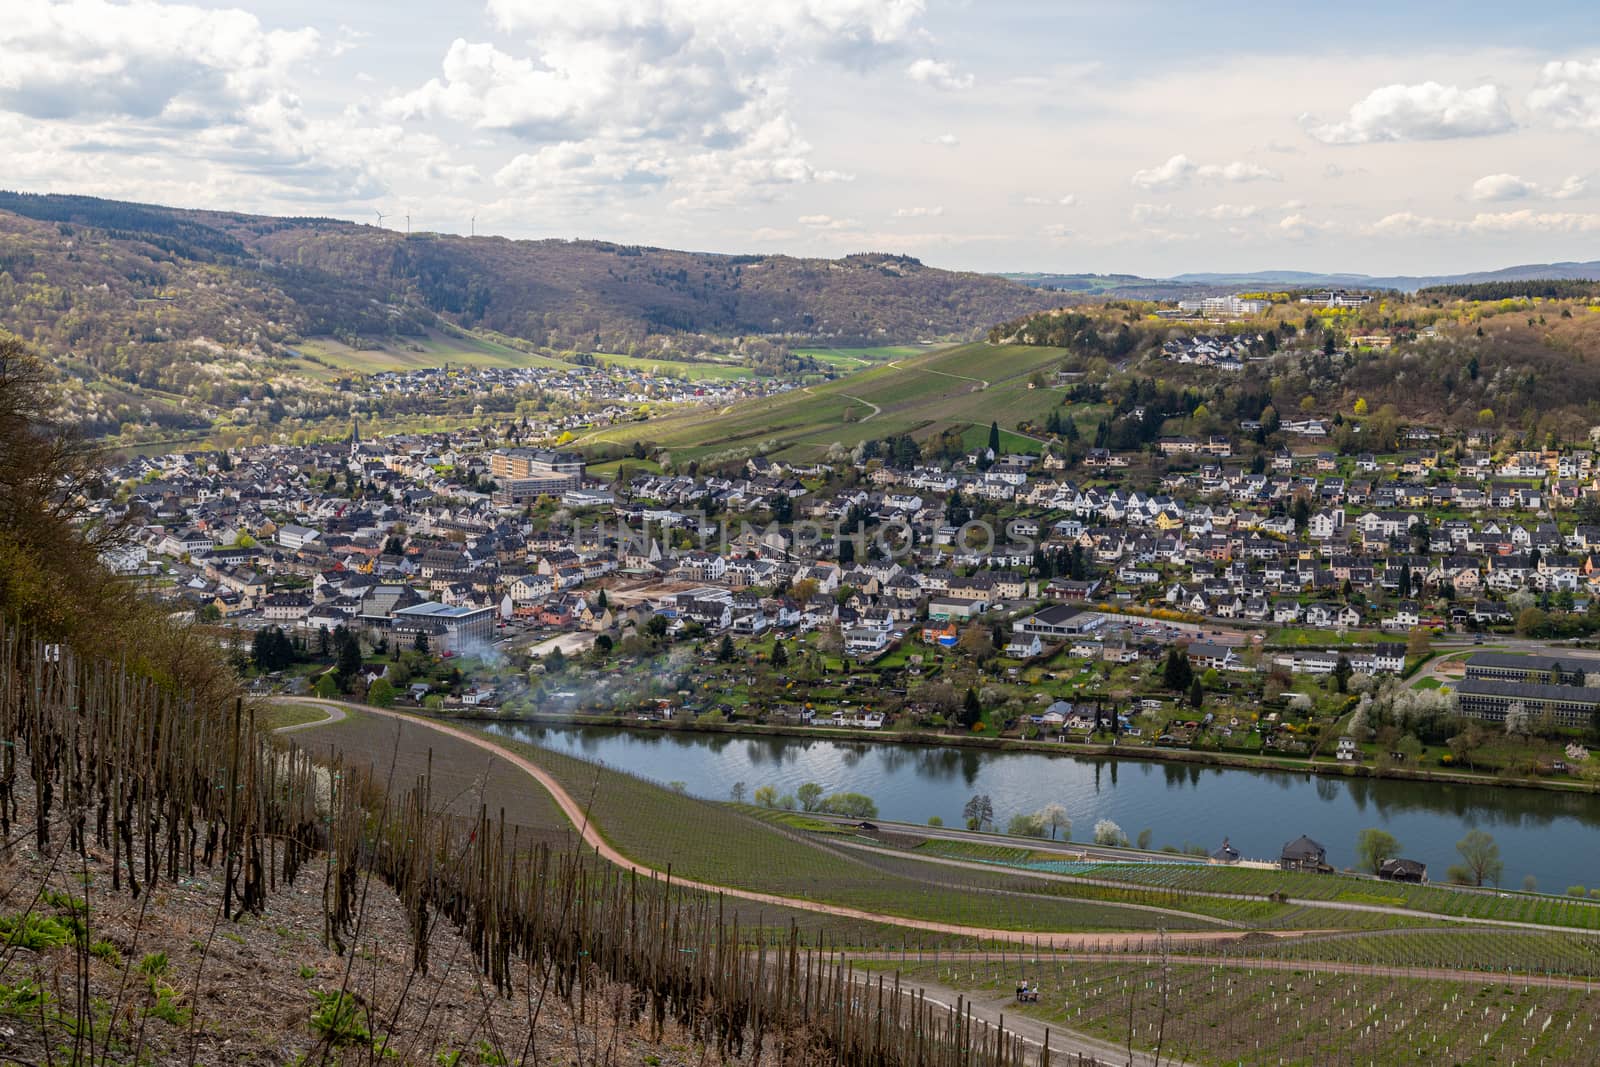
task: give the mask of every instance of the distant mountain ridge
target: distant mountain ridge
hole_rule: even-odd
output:
[[[1027,285],[1070,293],[1101,296],[1154,297],[1164,295],[1269,286],[1293,288],[1333,287],[1338,288],[1393,289],[1408,293],[1430,286],[1542,280],[1600,280],[1600,260],[1517,265],[1493,270],[1448,275],[1378,276],[1355,273],[1328,273],[1288,270],[1268,270],[1238,273],[1218,272],[1190,272],[1167,278],[1147,278],[1131,275],[1003,273],[999,276]]]
[[[109,336],[118,333],[117,307],[131,319],[148,300],[182,301],[197,278],[263,314],[256,334],[413,332],[437,322],[492,331],[539,346],[620,351],[653,335],[682,334],[724,338],[754,335],[840,344],[872,344],[979,335],[994,322],[1055,303],[1034,289],[989,274],[938,270],[907,256],[869,253],[832,260],[773,255],[722,255],[584,240],[519,240],[405,232],[325,218],[287,218],[173,208],[76,196],[0,193],[0,269],[19,279],[39,274],[76,311],[74,295],[104,285],[111,295],[94,310]],[[191,329],[179,305],[158,332],[165,341],[210,335]],[[0,290],[0,315],[28,319],[27,309],[9,306]],[[62,249],[92,247],[95,259]],[[19,303],[30,295],[20,285],[10,293]]]

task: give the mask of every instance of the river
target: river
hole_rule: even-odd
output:
[[[1502,885],[1517,889],[1530,873],[1544,892],[1562,892],[1570,885],[1600,886],[1600,796],[1538,790],[1203,767],[1199,765],[817,739],[497,723],[489,729],[661,782],[680,782],[693,795],[725,801],[734,783],[744,782],[748,794],[764,784],[792,794],[804,782],[818,782],[828,791],[859,792],[874,798],[882,818],[919,823],[937,815],[949,826],[961,826],[964,803],[976,793],[991,797],[997,825],[1056,801],[1067,808],[1076,840],[1089,840],[1098,819],[1113,819],[1131,839],[1150,828],[1153,847],[1201,845],[1214,851],[1226,836],[1246,858],[1276,860],[1284,843],[1304,833],[1327,847],[1329,862],[1340,868],[1354,863],[1357,833],[1365,827],[1384,827],[1400,841],[1403,855],[1426,862],[1431,880],[1444,881],[1447,868],[1460,860],[1454,845],[1469,829],[1482,828],[1495,837],[1506,865]]]

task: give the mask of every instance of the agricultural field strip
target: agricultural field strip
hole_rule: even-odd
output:
[[[1282,909],[1285,915],[1306,914],[1312,925],[1336,925],[1340,914],[1384,917],[1397,920],[1438,921],[1482,922],[1382,906],[1340,904],[1324,901],[1272,901],[1267,895],[1181,889],[1172,891],[1175,898],[1185,902],[1168,906],[1144,905],[1169,913],[1204,915],[1220,922],[1228,922],[1241,929],[1262,930],[1270,924],[1229,920],[1221,915],[1213,916],[1201,909],[1201,901],[1233,902]],[[1012,865],[999,861],[977,859],[967,860],[923,854],[917,857],[918,862],[945,865],[971,870],[999,867],[1008,868],[1020,875],[1063,886],[1076,885],[1110,889],[1125,888],[1139,883],[1081,876]],[[843,847],[893,856],[903,852],[857,841],[837,841]],[[1554,928],[1538,925],[1525,927],[1532,930],[1549,931]]]
[[[1159,965],[1166,962],[1176,966],[1211,967],[1242,971],[1286,971],[1479,984],[1509,980],[1518,986],[1600,992],[1600,984],[1590,978],[1542,974],[1496,972],[1456,968],[1377,964],[1340,960],[1251,958],[1207,953],[1189,953],[1176,946],[1166,955],[1147,949],[1108,949],[1104,951],[1063,950],[1005,955],[991,950],[954,951],[940,954],[939,960],[950,963],[1051,963],[1112,963],[1134,965]],[[893,962],[908,965],[903,956],[890,951],[847,951],[848,959],[861,962]]]
[[[617,850],[588,818],[585,811],[551,772],[487,736],[403,713],[360,706],[361,713],[412,723],[467,742],[501,758],[539,783],[549,793],[570,823],[580,828],[582,838],[602,859],[641,875],[662,877],[680,888],[694,889],[794,909],[942,934],[1053,947],[1069,946],[1089,939],[1098,943],[1141,936],[1118,932],[1095,934],[1065,933],[1043,930],[1012,930],[972,926],[866,911],[862,909],[687,879],[638,863]],[[1237,937],[1237,932],[1192,931],[1168,934],[1173,941],[1214,939]],[[335,706],[338,702],[302,698],[299,702]],[[1049,903],[1045,898],[1039,898],[1036,907]]]
[[[1337,908],[1383,908],[1459,922],[1537,930],[1600,930],[1600,905],[1571,898],[1498,893],[1489,890],[1353,880],[1334,875],[1304,874],[1180,864],[1130,864],[1121,866],[1103,865],[1096,871],[1096,877],[1126,884],[1153,885],[1180,891],[1258,897],[1270,892],[1284,892],[1291,900]],[[1339,899],[1342,895],[1366,897],[1367,901]]]
[[[1479,973],[1563,975],[1591,979],[1600,978],[1600,938],[1563,933],[1448,928],[1345,932],[1258,943],[1241,943],[1221,949],[1200,949],[1207,954],[1219,954],[1246,964],[1257,958],[1273,958],[1284,961],[1323,960],[1379,966],[1470,971]]]

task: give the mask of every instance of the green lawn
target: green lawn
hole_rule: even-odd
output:
[[[261,729],[270,731],[317,721],[327,718],[327,711],[320,707],[313,705],[274,703],[262,707],[256,713],[256,722]]]

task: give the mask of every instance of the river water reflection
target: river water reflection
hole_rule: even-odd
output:
[[[1097,759],[915,745],[599,728],[496,724],[493,730],[665,783],[680,780],[692,795],[725,800],[737,781],[751,793],[764,784],[790,794],[805,781],[873,797],[883,818],[923,823],[932,815],[959,827],[963,805],[976,792],[991,796],[998,824],[1056,801],[1068,809],[1076,839],[1090,839],[1096,820],[1111,819],[1132,839],[1148,827],[1154,847],[1200,845],[1214,850],[1225,836],[1248,858],[1275,859],[1284,843],[1304,833],[1326,846],[1331,864],[1353,864],[1356,836],[1363,827],[1382,827],[1400,839],[1404,855],[1427,862],[1430,878],[1443,881],[1447,867],[1458,860],[1453,845],[1471,828],[1485,829],[1497,838],[1505,864],[1504,885],[1517,888],[1530,873],[1544,892],[1562,892],[1569,884],[1600,885],[1600,796],[1531,790],[1214,768],[1154,761]]]

